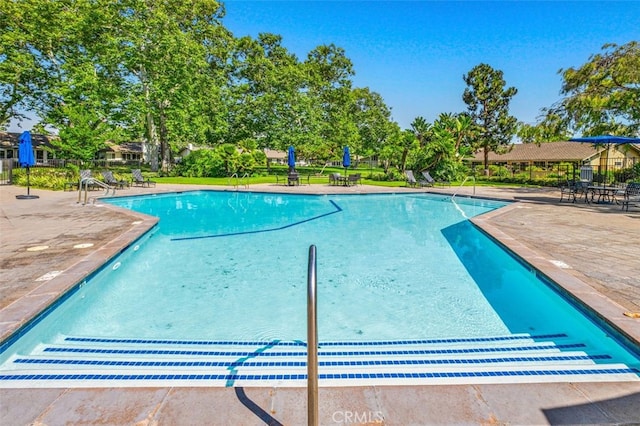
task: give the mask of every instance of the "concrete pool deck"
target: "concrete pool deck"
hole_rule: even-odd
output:
[[[640,312],[640,209],[632,207],[629,212],[622,212],[619,206],[559,203],[559,191],[550,189],[471,187],[442,187],[422,189],[361,186],[344,188],[325,185],[306,185],[291,187],[263,184],[237,190],[296,193],[457,192],[459,197],[467,195],[521,201],[473,220],[476,224],[610,321],[634,340],[640,341],[640,320],[625,316],[624,312]],[[25,192],[25,188],[0,185],[0,337],[4,339],[54,300],[66,289],[97,268],[155,223],[155,219],[99,203],[79,205],[77,192],[31,190],[41,198],[34,200],[17,200],[14,196]],[[640,384],[636,383],[577,383],[446,386],[395,386],[320,388],[320,424],[630,424],[640,422]],[[0,389],[0,423],[9,425],[32,424],[252,424],[277,423],[297,425],[306,423],[306,390],[290,388],[253,388],[242,391],[230,388],[63,389]],[[206,189],[236,190],[231,187],[158,185],[154,188],[132,188],[117,192],[122,195]]]

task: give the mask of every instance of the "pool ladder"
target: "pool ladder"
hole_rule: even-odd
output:
[[[243,188],[249,188],[249,185],[248,181],[249,177],[249,173],[245,173],[240,177],[239,177],[238,173],[234,173],[228,178],[227,185],[232,186],[236,189],[238,189],[241,184],[245,187]]]
[[[114,196],[116,193],[116,188],[94,178],[86,178],[81,180],[79,186],[78,199],[77,203],[80,203],[82,200],[82,193],[84,189],[84,200],[81,204],[86,205],[88,200],[88,189],[90,185],[95,185],[105,189],[104,196],[108,196],[111,191]],[[89,200],[94,204],[96,197],[91,197]]]

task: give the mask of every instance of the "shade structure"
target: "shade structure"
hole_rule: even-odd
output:
[[[287,162],[290,170],[291,171],[295,169],[295,150],[293,146],[290,146],[288,150]]]
[[[19,165],[26,168],[27,182],[27,195],[17,195],[16,199],[35,199],[40,197],[30,194],[30,167],[35,164],[31,135],[29,131],[24,131],[19,138],[19,146],[18,157]]]
[[[343,152],[343,157],[342,164],[343,162],[343,167],[348,168],[350,165],[350,154],[349,147],[347,146],[345,146]]]
[[[596,135],[598,136],[576,137],[568,140],[572,142],[585,143],[590,143],[594,145],[606,145],[605,170],[605,176],[602,183],[606,186],[606,178],[608,171],[608,165],[609,149],[611,145],[616,145],[632,143],[640,143],[640,138],[622,136],[608,135]]]
[[[583,137],[572,138],[568,140],[574,142],[591,143],[596,145],[601,144],[605,144],[609,145],[614,144],[640,143],[640,138],[629,137],[609,135],[601,135],[597,136]]]

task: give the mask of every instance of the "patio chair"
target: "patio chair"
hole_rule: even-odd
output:
[[[561,203],[566,196],[567,201],[575,202],[576,198],[576,184],[574,181],[566,180],[565,182],[560,184],[559,187],[561,193],[561,197],[559,201]]]
[[[631,182],[626,186],[621,203],[623,210],[628,211],[629,205],[633,205],[640,206],[640,182]]]
[[[66,182],[64,185],[64,191],[70,190],[71,191],[76,190],[80,188],[80,185],[84,179],[87,179],[92,177],[91,170],[86,169],[88,170],[81,170],[80,172],[80,176],[78,180]]]
[[[593,181],[593,170],[592,166],[588,165],[584,166],[580,166],[580,181],[583,182],[588,182],[590,185]]]
[[[142,175],[142,173],[140,169],[133,169],[131,170],[132,176],[132,184],[135,186],[147,187],[151,187],[151,186],[155,187],[156,182],[155,181],[151,181],[149,178],[145,179]]]
[[[405,173],[406,178],[407,186],[414,187],[416,187],[418,183],[414,175],[412,170],[406,170]]]
[[[361,184],[361,174],[359,173],[355,174],[349,175],[347,177],[347,184],[348,186]]]
[[[436,184],[446,185],[450,186],[450,182],[447,180],[437,180],[432,177],[429,172],[429,171],[426,170],[421,172],[423,176],[425,181],[429,185],[424,185],[427,186],[433,186]]]
[[[129,182],[125,180],[120,180],[116,179],[111,171],[107,170],[101,172],[102,174],[104,183],[105,183],[110,186],[122,189],[126,186],[128,187],[129,186]]]
[[[340,173],[333,173],[329,174],[329,185],[339,185],[340,181]]]

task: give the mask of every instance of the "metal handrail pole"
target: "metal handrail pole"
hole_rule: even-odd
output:
[[[85,182],[85,193],[83,206],[87,204],[88,193],[89,179],[86,179]]]
[[[318,426],[318,356],[317,349],[318,345],[317,322],[317,301],[316,297],[317,285],[317,281],[316,268],[317,264],[316,255],[316,246],[312,244],[309,248],[308,273],[307,300],[307,373],[308,379],[307,383],[308,399],[308,426]]]

